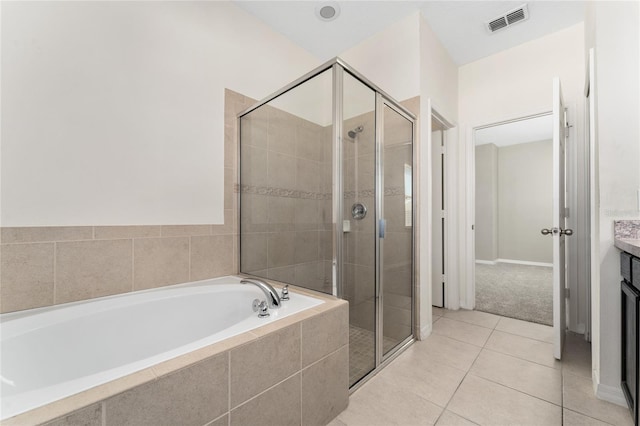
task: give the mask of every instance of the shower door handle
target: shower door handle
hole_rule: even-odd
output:
[[[379,238],[385,238],[386,220],[384,219],[380,219],[379,222]]]

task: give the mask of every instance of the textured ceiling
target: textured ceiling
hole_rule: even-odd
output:
[[[581,22],[584,15],[584,1],[527,1],[530,16],[529,20],[515,24],[507,29],[491,34],[486,31],[484,22],[525,3],[521,1],[323,1],[246,1],[236,0],[235,4],[257,17],[321,60],[327,60],[342,53],[392,24],[419,10],[456,63],[462,65]],[[338,5],[341,14],[334,20],[326,22],[318,20],[315,9],[324,4]]]

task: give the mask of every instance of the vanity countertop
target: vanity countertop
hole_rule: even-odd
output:
[[[640,257],[640,239],[616,238],[615,241],[615,247],[616,247],[637,257]]]
[[[640,220],[618,220],[620,221],[614,221],[615,248],[616,247],[637,257],[640,257]]]

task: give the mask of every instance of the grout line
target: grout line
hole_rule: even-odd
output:
[[[132,292],[135,291],[135,240],[133,237],[131,240],[131,270],[132,274],[131,289]]]
[[[57,295],[57,246],[57,242],[54,242],[53,245],[53,305],[55,305],[58,298]]]
[[[534,338],[527,336],[525,336],[521,334],[517,334],[512,332],[501,330],[496,329],[495,331],[501,332],[502,333],[511,335],[536,341],[537,342],[539,342],[553,345],[553,343],[547,341]]]

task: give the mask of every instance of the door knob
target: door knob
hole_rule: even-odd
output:
[[[564,229],[566,230],[561,230],[561,235],[564,235],[569,236],[573,235],[573,230],[571,229]]]
[[[547,235],[552,234],[552,230],[544,228],[544,229],[541,230],[541,234],[543,235]]]

